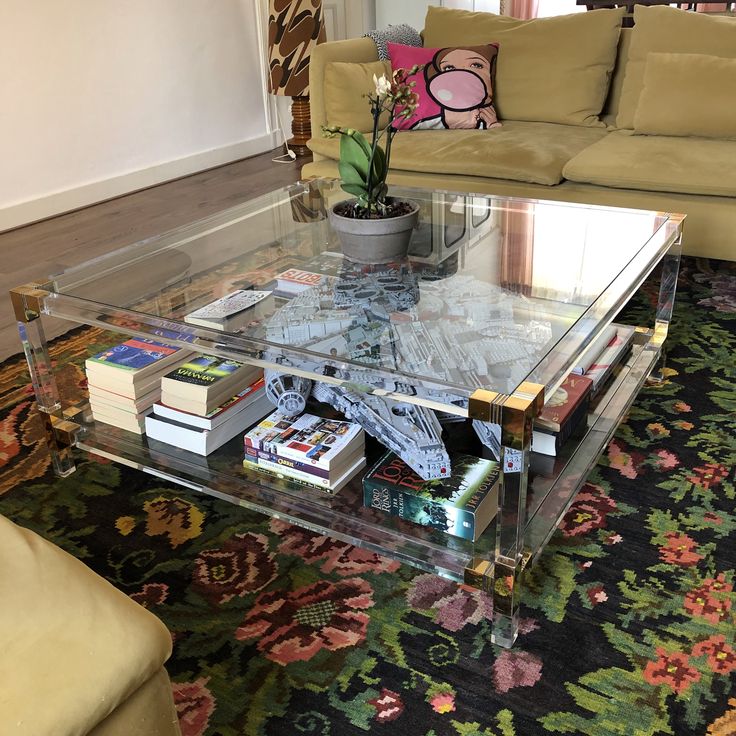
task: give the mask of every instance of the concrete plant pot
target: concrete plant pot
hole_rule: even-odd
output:
[[[419,215],[419,205],[413,201],[409,203],[414,206],[411,212],[395,217],[376,219],[359,219],[338,215],[334,210],[334,205],[329,211],[330,223],[338,235],[343,253],[350,261],[366,264],[380,264],[406,258],[413,230],[417,224]]]

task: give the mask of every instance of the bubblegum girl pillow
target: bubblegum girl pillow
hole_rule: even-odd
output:
[[[416,74],[409,76],[407,82],[416,81],[414,91],[418,94],[419,104],[414,114],[406,119],[398,118],[393,125],[398,129],[487,129],[500,126],[493,104],[494,82],[498,43],[476,46],[441,48],[423,48],[387,43],[392,70],[400,68],[409,69],[416,65],[424,66]]]

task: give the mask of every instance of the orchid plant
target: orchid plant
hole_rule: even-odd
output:
[[[386,178],[388,174],[392,140],[397,130],[394,124],[399,120],[413,116],[419,101],[418,95],[413,89],[416,83],[407,80],[422,67],[415,66],[408,70],[396,69],[390,79],[384,74],[380,78],[373,74],[375,90],[367,95],[373,119],[373,134],[370,143],[361,132],[354,129],[332,126],[323,128],[324,133],[330,137],[341,135],[340,148],[339,171],[343,190],[357,197],[353,215],[362,218],[378,218],[391,216],[390,205],[387,196]],[[388,113],[386,125],[382,128],[380,120],[383,113]],[[381,140],[385,136],[385,150],[381,145]]]

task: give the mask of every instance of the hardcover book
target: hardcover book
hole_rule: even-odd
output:
[[[332,472],[345,463],[345,459],[364,449],[364,432],[358,423],[324,418],[305,413],[295,419],[289,419],[276,411],[247,433],[244,438],[244,446],[264,451],[286,459],[293,460]]]
[[[559,432],[572,415],[575,410],[590,393],[593,383],[592,379],[586,376],[569,374],[544,407],[542,411],[534,421],[535,427],[550,432]]]
[[[602,334],[591,344],[582,359],[581,358],[571,372],[580,375],[586,374],[590,367],[596,360],[606,347],[616,335],[618,325],[612,324],[603,330]]]
[[[452,458],[452,475],[448,478],[426,481],[422,479],[394,453],[388,451],[368,473],[363,479],[364,505],[419,524],[432,527],[455,536],[474,541],[478,539],[497,512],[499,469],[497,462],[466,455],[459,455]]]
[[[596,395],[611,376],[616,368],[621,362],[631,346],[635,332],[635,327],[626,325],[617,325],[616,333],[601,353],[597,356],[595,360],[588,368],[585,375],[593,381],[592,396]]]

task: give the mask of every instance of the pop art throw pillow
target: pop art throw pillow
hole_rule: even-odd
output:
[[[406,119],[396,119],[394,126],[400,130],[443,129],[488,129],[500,126],[493,103],[494,93],[494,82],[498,45],[494,43],[478,46],[439,48],[423,48],[387,43],[392,69],[409,69],[416,65],[424,67],[407,79],[416,82],[414,89],[420,101],[414,115]]]

